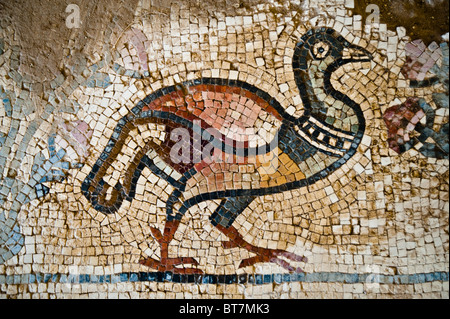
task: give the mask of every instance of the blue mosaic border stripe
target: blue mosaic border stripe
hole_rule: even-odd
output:
[[[202,275],[196,274],[189,275],[175,274],[168,272],[132,272],[109,275],[71,274],[48,274],[38,273],[18,275],[0,275],[0,284],[24,284],[47,283],[77,284],[88,283],[93,284],[135,282],[163,282],[184,283],[207,284],[254,284],[258,285],[262,284],[294,282],[325,283],[344,283],[348,284],[361,283],[400,284],[418,284],[436,281],[449,281],[449,272],[417,273],[419,274],[401,275],[365,274],[354,274],[334,272],[328,272],[289,274],[248,274],[216,275],[206,274]]]

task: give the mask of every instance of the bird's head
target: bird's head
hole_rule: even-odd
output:
[[[372,59],[372,55],[365,49],[359,46],[350,43],[341,35],[333,29],[324,27],[312,29],[302,36],[299,42],[297,43],[293,59],[293,69],[305,71],[313,64],[317,65],[321,63],[327,66],[333,64],[340,66],[348,63],[357,62],[368,62]]]
[[[310,30],[303,35],[296,46],[292,62],[295,79],[303,102],[302,107],[303,115],[298,118],[299,122],[303,121],[305,117],[310,115],[340,130],[350,132],[363,131],[365,119],[362,115],[360,105],[352,100],[342,92],[335,90],[331,82],[332,74],[342,66],[351,63],[359,67],[372,60],[372,55],[366,49],[351,43],[340,34],[332,28],[321,27]]]

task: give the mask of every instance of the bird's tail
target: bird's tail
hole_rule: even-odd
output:
[[[142,160],[149,149],[159,147],[153,141],[149,141],[135,153],[133,158],[128,162],[122,183],[118,181],[112,186],[104,180],[110,167],[117,169],[114,165],[124,146],[128,137],[130,136],[130,131],[140,125],[157,122],[157,118],[151,117],[137,117],[131,114],[119,120],[108,142],[100,155],[92,167],[90,172],[83,182],[81,188],[83,194],[90,202],[95,210],[99,211],[106,214],[111,214],[117,211],[125,200],[132,200],[133,196],[132,186],[140,176],[142,169]]]

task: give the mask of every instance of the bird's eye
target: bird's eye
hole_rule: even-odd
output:
[[[317,42],[312,48],[312,53],[314,57],[314,58],[319,60],[323,59],[329,54],[330,48],[329,44],[325,42]]]

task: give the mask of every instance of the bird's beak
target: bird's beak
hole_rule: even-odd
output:
[[[373,58],[372,54],[370,52],[363,48],[359,46],[355,45],[349,45],[348,47],[344,49],[343,56],[343,60],[346,62],[370,62]]]

